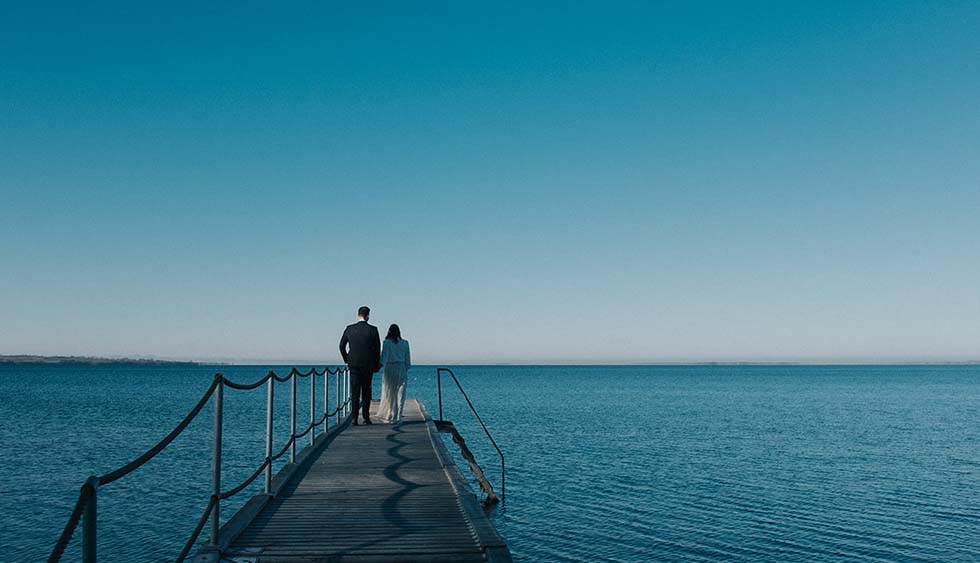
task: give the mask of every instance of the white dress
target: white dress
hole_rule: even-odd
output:
[[[407,379],[407,373],[411,365],[409,342],[401,338],[398,342],[388,339],[384,339],[381,357],[381,363],[383,367],[382,386],[379,408],[377,416],[379,421],[383,423],[399,423],[402,417]]]

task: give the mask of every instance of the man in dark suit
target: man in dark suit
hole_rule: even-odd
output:
[[[358,309],[358,323],[347,326],[340,341],[340,351],[345,363],[348,365],[350,374],[353,421],[353,426],[358,424],[358,413],[359,405],[362,410],[362,416],[365,424],[372,424],[370,417],[370,408],[372,393],[371,389],[373,374],[380,370],[380,359],[381,347],[378,329],[367,322],[370,314],[370,307],[363,306]]]

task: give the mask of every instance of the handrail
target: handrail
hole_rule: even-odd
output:
[[[443,421],[443,415],[442,392],[441,380],[442,372],[447,372],[452,378],[460,392],[466,401],[470,409],[474,415],[499,456],[501,464],[501,501],[505,503],[505,459],[502,452],[468,396],[455,375],[451,369],[444,367],[439,367],[437,370],[437,383],[439,407],[439,422]]]
[[[211,384],[197,403],[185,417],[167,436],[136,459],[129,463],[117,469],[98,478],[100,487],[127,475],[147,462],[158,454],[182,433],[184,429],[188,426],[202,409],[218,387],[223,381],[223,374],[217,373]]]
[[[340,376],[350,372],[346,365],[332,369],[325,366],[321,371],[312,366],[306,373],[293,367],[287,375],[281,376],[270,370],[265,376],[252,383],[233,382],[221,373],[216,373],[210,385],[194,406],[175,428],[156,444],[132,461],[101,476],[90,476],[82,486],[71,514],[48,559],[47,563],[59,563],[80,522],[82,526],[82,563],[95,563],[97,539],[97,500],[99,488],[128,475],[158,455],[183,432],[213,397],[215,402],[212,490],[207,506],[175,561],[181,563],[186,558],[210,517],[212,526],[210,542],[213,546],[217,541],[220,501],[231,497],[248,487],[265,470],[265,494],[271,494],[272,463],[292,448],[290,462],[294,461],[296,440],[312,432],[309,443],[314,444],[315,429],[323,424],[323,433],[327,433],[330,417],[348,415],[351,406],[350,387]],[[239,390],[253,390],[264,384],[268,385],[268,395],[266,419],[266,455],[257,469],[241,483],[223,492],[220,488],[222,439],[223,387]],[[289,440],[277,454],[272,455],[272,440],[274,383],[292,381],[293,385],[291,408],[292,425]],[[310,423],[301,433],[296,433],[295,382],[296,377],[310,377]],[[324,377],[323,415],[315,420],[315,377]],[[328,412],[329,375],[337,375],[337,404],[334,410]],[[341,394],[346,398],[341,404]]]

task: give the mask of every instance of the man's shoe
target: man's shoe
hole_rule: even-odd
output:
[[[353,419],[352,424],[353,426],[357,426],[359,424],[357,418]]]
[[[364,419],[364,424],[367,425],[371,425],[374,423],[369,419]]]

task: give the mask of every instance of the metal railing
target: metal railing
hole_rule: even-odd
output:
[[[437,370],[437,381],[439,412],[439,422],[444,422],[443,415],[443,405],[441,380],[443,372],[449,373],[469,407],[496,451],[500,459],[501,471],[501,501],[505,503],[505,459],[502,452],[468,396],[454,373],[450,368],[440,367]]]
[[[289,463],[296,463],[296,441],[309,433],[309,444],[314,445],[315,429],[323,423],[323,434],[328,430],[330,417],[337,416],[337,424],[341,423],[341,417],[349,414],[351,401],[348,367],[338,367],[333,369],[325,368],[319,371],[314,368],[302,373],[294,367],[285,377],[270,371],[258,381],[248,384],[236,383],[218,372],[209,387],[182,421],[165,437],[133,461],[102,476],[90,476],[83,485],[68,521],[47,560],[48,563],[58,563],[73,536],[78,524],[82,523],[82,563],[95,563],[97,555],[97,520],[98,492],[100,488],[129,474],[157,455],[179,436],[213,397],[214,409],[211,496],[191,535],[176,558],[176,563],[182,563],[196,542],[206,524],[210,521],[210,545],[216,545],[218,540],[221,501],[237,494],[245,489],[261,474],[265,473],[264,494],[272,494],[272,464],[289,450]],[[225,491],[221,490],[223,403],[224,387],[239,390],[252,390],[267,384],[266,442],[264,460],[254,472],[241,483]],[[276,454],[272,453],[273,431],[274,386],[276,382],[291,382],[290,413],[290,439]],[[310,377],[310,423],[303,432],[297,433],[296,390],[299,377]],[[324,377],[323,414],[318,420],[315,414],[315,377]],[[337,392],[336,408],[329,413],[329,375],[336,375]]]

